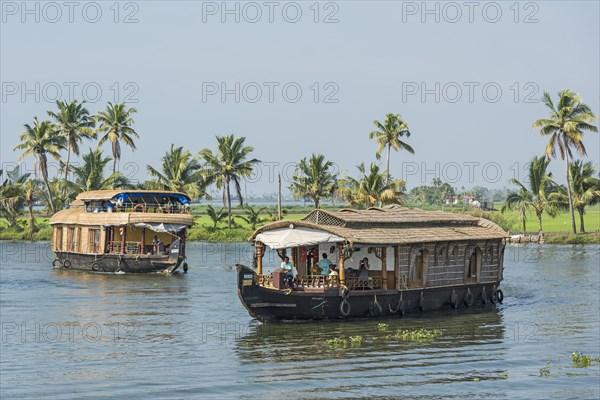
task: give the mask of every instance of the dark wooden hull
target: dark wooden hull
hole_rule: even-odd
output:
[[[170,257],[167,255],[134,255],[112,254],[86,254],[67,252],[57,252],[57,257],[52,266],[86,271],[113,273],[121,271],[127,273],[142,273],[165,272],[170,273],[176,270],[185,261],[185,257]]]
[[[382,316],[411,314],[443,309],[472,307],[502,301],[502,293],[497,293],[499,282],[482,284],[468,284],[451,287],[413,289],[400,292],[396,290],[351,290],[347,296],[338,287],[297,289],[292,291],[266,288],[256,284],[257,278],[255,271],[248,267],[238,264],[238,295],[251,316],[261,321],[324,319],[355,318],[377,318]]]

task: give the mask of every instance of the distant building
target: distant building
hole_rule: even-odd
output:
[[[462,196],[452,196],[445,199],[445,204],[461,204],[470,206],[478,208],[485,210],[493,210],[493,200],[484,200],[482,201],[476,200],[475,196],[467,195]]]

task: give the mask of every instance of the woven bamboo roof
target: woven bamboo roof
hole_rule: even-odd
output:
[[[134,190],[122,189],[120,190],[99,190],[83,192],[78,195],[75,199],[82,200],[107,200],[111,199],[117,195],[122,193],[141,194],[139,195],[148,194],[175,194],[182,195],[189,198],[186,194],[178,192],[171,191],[157,190]]]
[[[467,215],[407,208],[395,205],[382,208],[373,208],[366,210],[342,210],[334,212],[319,210],[314,210],[300,221],[280,221],[265,225],[256,231],[249,239],[253,240],[259,233],[270,230],[292,226],[306,227],[325,231],[341,237],[354,244],[391,245],[430,242],[470,240],[483,240],[504,238],[509,235],[496,224],[488,220]]]
[[[87,212],[81,208],[71,208],[65,210],[59,211],[50,218],[49,224],[90,225],[100,226],[101,225],[124,225],[143,222],[150,223],[167,223],[187,225],[189,226],[193,225],[193,218],[191,214],[179,214],[175,213],[171,214],[156,213],[122,212],[103,212],[99,213]]]
[[[440,211],[427,211],[416,208],[409,208],[396,205],[391,205],[380,208],[378,207],[372,207],[366,210],[343,209],[339,211],[330,212],[319,209],[311,211],[303,220],[323,225],[335,225],[353,227],[363,226],[416,225],[434,225],[441,224],[464,225],[470,225],[477,224],[479,218],[464,214],[451,213]]]

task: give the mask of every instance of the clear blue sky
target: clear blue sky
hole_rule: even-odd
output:
[[[374,161],[375,142],[367,139],[374,119],[382,120],[387,112],[400,113],[409,124],[412,135],[408,140],[417,154],[392,153],[392,175],[406,178],[410,187],[426,183],[437,176],[450,180],[455,187],[479,185],[502,187],[535,155],[542,154],[546,141],[530,125],[548,113],[538,100],[545,89],[554,95],[562,88],[574,89],[599,115],[600,84],[599,1],[476,2],[471,7],[462,2],[374,2],[360,1],[316,2],[228,2],[224,11],[221,2],[179,1],[147,1],[119,2],[118,15],[113,1],[77,2],[70,8],[62,3],[28,2],[26,11],[20,2],[1,1],[1,162],[9,168],[19,155],[12,151],[25,124],[37,116],[44,119],[59,86],[62,99],[68,99],[71,86],[76,99],[88,99],[91,113],[103,108],[107,101],[136,100],[136,128],[140,135],[137,152],[123,148],[122,164],[130,162],[140,167],[138,172],[129,164],[126,172],[136,179],[145,180],[146,164],[156,165],[170,144],[182,145],[194,152],[214,145],[214,135],[231,133],[246,136],[248,144],[255,147],[255,157],[272,164],[247,188],[250,193],[275,192],[268,171],[316,152],[325,154],[342,169],[355,174],[355,164]],[[600,163],[599,134],[587,134],[585,140],[590,160]],[[551,164],[558,181],[564,180],[563,165],[558,161]],[[221,89],[229,90],[222,101]]]

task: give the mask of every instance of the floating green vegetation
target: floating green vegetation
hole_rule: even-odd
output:
[[[329,338],[331,339],[327,339],[325,343],[329,345],[330,347],[334,349],[340,347],[346,347],[348,343],[349,342],[345,339],[341,338]]]
[[[598,363],[599,361],[600,363],[600,357],[593,359],[591,357],[580,352],[573,352],[572,355],[572,359],[573,367],[576,368],[583,368],[588,367],[592,365],[594,361]]]
[[[498,376],[500,376],[500,378],[504,379],[508,379],[508,373],[502,373]]]
[[[475,382],[479,382],[481,379],[478,377],[474,377],[473,380]]]
[[[389,324],[385,323],[378,323],[377,325],[377,329],[380,331],[386,331],[389,326]]]
[[[325,343],[329,345],[331,349],[342,348],[347,348],[348,344],[352,347],[360,346],[363,340],[363,336],[351,336],[347,339],[343,338],[331,338],[326,340]]]
[[[442,330],[435,329],[429,330],[424,328],[415,329],[403,330],[399,329],[392,335],[386,336],[386,339],[394,339],[404,341],[426,342],[432,341],[443,334]]]
[[[362,342],[363,338],[362,336],[351,336],[349,337],[351,346],[360,346]]]
[[[546,366],[547,367],[540,368],[539,373],[540,371],[540,377],[546,377],[550,376],[551,369],[552,365],[550,361],[547,361]]]

